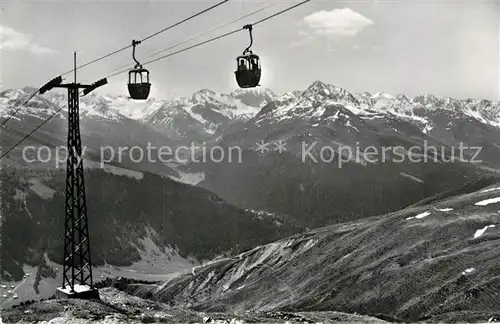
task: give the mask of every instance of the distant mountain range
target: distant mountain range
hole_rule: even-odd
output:
[[[489,126],[500,127],[500,101],[472,99],[460,100],[449,98],[438,98],[430,94],[419,95],[411,99],[402,94],[396,95],[380,92],[374,94],[366,93],[352,93],[340,87],[316,81],[304,91],[298,90],[278,95],[267,89],[236,90],[228,94],[220,94],[208,89],[199,90],[189,97],[170,100],[157,100],[153,98],[143,101],[136,101],[124,96],[99,95],[95,93],[82,97],[80,107],[82,119],[93,119],[105,122],[125,122],[130,119],[149,126],[168,137],[171,141],[186,140],[206,140],[220,134],[228,123],[235,120],[247,120],[270,109],[260,110],[271,102],[278,105],[275,113],[277,118],[291,117],[292,106],[300,105],[300,101],[334,103],[343,105],[355,114],[365,118],[395,117],[410,120],[421,126],[423,131],[430,132],[438,125],[426,115],[444,111],[448,113],[448,117],[465,118],[469,121],[473,120]],[[54,113],[56,109],[66,104],[66,95],[58,93],[50,92],[43,96],[36,96],[27,106],[18,113],[19,118],[30,117],[45,118]],[[0,91],[0,116],[6,116],[14,110],[36,89],[27,87],[22,89]],[[295,117],[307,117],[306,113],[294,110]]]
[[[219,94],[207,89],[203,89],[194,93],[191,97],[168,100],[157,100],[152,98],[145,101],[136,101],[124,96],[115,96],[99,95],[95,93],[81,97],[80,108],[82,119],[92,119],[112,123],[123,123],[130,119],[151,127],[157,131],[169,137],[170,141],[195,140],[204,140],[220,132],[221,128],[229,122],[236,119],[247,119],[252,117],[265,105],[277,96],[268,89],[248,90],[249,91],[237,90],[229,94]],[[60,107],[66,104],[66,95],[58,93],[48,93],[44,96],[36,98],[22,114],[45,117],[55,109],[50,109],[50,103]],[[36,89],[25,88],[18,90],[8,90],[0,94],[7,109],[2,112],[6,114],[18,105],[22,99]],[[38,108],[45,107],[43,111]]]
[[[217,94],[209,90],[200,90],[190,97],[168,101],[151,99],[143,102],[137,102],[122,96],[105,96],[93,93],[80,99],[80,112],[83,145],[88,147],[84,155],[92,160],[100,160],[102,147],[109,146],[114,148],[139,146],[145,148],[150,144],[154,147],[168,146],[174,147],[195,142],[211,141],[218,137],[229,124],[249,119],[257,113],[263,105],[272,100],[275,96],[270,90],[235,91],[230,94]],[[43,96],[36,96],[3,127],[0,143],[4,150],[10,148],[29,132],[50,116],[54,116],[45,126],[25,141],[24,145],[44,145],[54,148],[65,145],[67,133],[66,109],[66,95],[52,91]],[[22,89],[0,91],[0,117],[6,118],[22,104],[36,89],[27,87]],[[162,163],[132,162],[129,155],[125,154],[121,156],[115,155],[114,164],[119,164],[133,170],[153,172],[158,174],[179,177],[178,173]],[[25,164],[20,158],[21,146],[1,162],[8,164]]]
[[[182,167],[185,172],[204,172],[205,178],[199,185],[211,190],[233,204],[287,214],[309,227],[322,226],[397,210],[426,197],[457,187],[488,173],[500,166],[500,130],[498,126],[498,102],[466,100],[453,110],[447,105],[439,106],[439,100],[434,101],[432,96],[417,97],[411,101],[402,96],[393,97],[387,94],[353,94],[342,88],[317,81],[304,91],[284,94],[263,107],[255,117],[225,131],[214,144],[223,147],[239,146],[243,151],[243,163],[192,163]],[[371,161],[364,152],[368,147],[376,149],[379,158],[384,149],[397,147],[407,158],[399,163],[395,151],[389,149],[385,163]],[[304,159],[304,148],[313,146],[312,155],[319,159],[323,147],[337,155],[330,163],[317,163],[312,159]],[[260,140],[270,144],[271,151],[264,154],[257,153],[255,149]],[[280,143],[286,143],[286,151],[280,154],[272,150]],[[471,148],[460,157],[458,150],[461,144]],[[360,152],[350,156],[342,155],[347,147],[354,153],[359,148]],[[410,158],[420,157],[420,163],[413,162]],[[338,163],[342,158],[344,162],[341,169]],[[481,147],[480,151],[471,147]]]

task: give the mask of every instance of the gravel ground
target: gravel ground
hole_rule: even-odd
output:
[[[105,288],[100,291],[101,301],[69,300],[51,300],[35,303],[30,305],[2,311],[2,323],[29,323],[62,324],[99,323],[104,324],[127,323],[208,323],[212,324],[276,323],[388,323],[382,320],[372,317],[334,312],[313,312],[309,313],[273,312],[266,313],[248,312],[235,314],[227,313],[203,313],[168,306],[168,305],[131,296],[114,288]]]

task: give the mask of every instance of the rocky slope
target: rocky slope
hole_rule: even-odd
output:
[[[151,323],[155,322],[168,323],[244,324],[249,323],[275,324],[322,323],[351,323],[355,322],[372,323],[388,323],[382,320],[373,317],[335,312],[300,312],[296,313],[286,312],[210,313],[192,311],[184,308],[170,307],[163,303],[153,302],[134,297],[112,288],[107,288],[100,291],[101,302],[97,302],[78,300],[51,300],[4,311],[1,317],[5,323],[55,323],[67,324],[100,323],[104,324],[125,323]]]
[[[394,213],[317,229],[256,248],[233,257],[217,259],[158,285],[130,285],[127,291],[137,296],[199,311],[320,311],[331,310],[370,315],[383,314],[408,321],[436,322],[441,321],[491,321],[500,316],[497,299],[500,292],[500,278],[497,273],[500,243],[499,220],[500,184],[492,179],[473,183],[433,202],[422,203]]]

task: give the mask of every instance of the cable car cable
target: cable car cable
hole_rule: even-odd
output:
[[[188,47],[177,51],[146,62],[142,64],[146,65],[163,59],[183,52],[188,50],[211,42],[239,32],[240,32],[240,29],[238,29],[210,39],[193,45]],[[125,69],[107,76],[106,78],[110,78],[116,76],[125,72],[129,69]]]
[[[275,17],[279,15],[289,11],[306,3],[311,1],[313,0],[305,0],[297,4],[287,8],[272,15],[264,18],[252,24],[254,26],[266,21]]]
[[[225,27],[246,18],[263,11],[268,8],[277,5],[274,3],[266,6],[262,8],[256,10],[250,13],[233,20],[229,22],[204,32],[196,35],[181,42],[158,51],[145,57],[149,58],[167,51],[174,48],[178,47],[189,42],[197,39],[205,35]],[[111,73],[129,66],[131,64],[124,64],[114,69],[109,73]]]
[[[145,41],[162,33],[168,30],[185,22],[200,15],[213,9],[229,1],[230,0],[224,0],[204,10],[200,11],[200,12],[185,19],[179,22],[164,29],[153,34],[142,39],[141,42]]]
[[[63,78],[60,76],[57,77],[49,81],[39,88],[32,93],[30,97],[4,120],[0,125],[0,127],[4,126],[12,117],[24,107],[25,107],[27,103],[33,99],[38,93],[42,94],[50,89],[51,89],[59,84],[63,81]]]
[[[242,28],[237,29],[226,33],[195,44],[177,51],[164,55],[146,62],[141,65],[146,65],[155,62],[186,51],[206,44],[214,41],[231,35],[239,32],[246,29]],[[251,25],[259,24],[277,16],[295,8],[306,3],[312,0],[305,0],[301,2],[290,7],[284,9],[276,13],[262,19]],[[110,78],[119,75],[129,70],[127,69],[109,75],[105,78]]]
[[[33,130],[29,133],[26,135],[12,147],[6,152],[4,153],[0,156],[0,160],[7,155],[18,146],[25,140],[29,137],[39,129],[57,114],[65,107],[68,105],[66,104],[65,104],[57,110],[50,116],[46,119]]]
[[[227,23],[218,27],[214,28],[195,37],[189,39],[178,44],[162,50],[150,55],[149,57],[162,53],[170,49],[177,47],[195,39],[201,38],[200,37],[212,32],[225,27],[241,20],[260,12],[263,11],[268,8],[276,5],[277,4],[273,3],[252,12]]]
[[[67,106],[67,103],[63,105],[34,129],[31,132],[26,135],[12,147],[6,152],[4,153],[0,156],[0,160],[7,155],[19,145],[38,130],[39,129],[54,117]],[[83,90],[79,95],[84,95],[84,94]]]
[[[150,39],[166,31],[175,27],[196,17],[209,11],[214,9],[231,0],[223,0],[214,5],[199,12],[184,19],[165,28],[140,40],[142,42]],[[76,68],[77,70],[97,62],[116,54],[121,52],[132,47],[132,45],[127,45],[117,50],[81,65]],[[74,69],[72,69],[60,75],[65,75],[74,72]]]
[[[18,112],[31,100],[35,97],[38,93],[40,89],[37,89],[29,98],[12,113],[0,124],[0,127],[4,126],[9,120],[13,118],[14,115]]]

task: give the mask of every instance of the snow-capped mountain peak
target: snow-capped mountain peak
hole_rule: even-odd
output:
[[[304,92],[288,92],[279,97],[262,109],[256,117],[256,122],[259,123],[268,118],[277,122],[298,118],[310,120],[314,124],[318,123],[316,117],[327,118],[338,109],[346,109],[352,113],[367,119],[388,117],[393,118],[399,118],[417,123],[423,130],[429,122],[428,114],[438,110],[450,111],[454,114],[460,111],[459,115],[450,115],[451,120],[465,115],[482,123],[492,126],[500,127],[500,103],[487,100],[460,100],[449,98],[439,98],[430,94],[421,95],[411,98],[403,94],[393,95],[386,92],[378,92],[373,95],[367,92],[352,94],[346,89],[319,81],[314,81]]]
[[[398,94],[397,96],[396,94],[396,99],[400,101],[400,102],[409,103],[411,102],[409,98],[406,95],[402,94]]]
[[[422,106],[431,106],[436,105],[437,102],[438,104],[439,99],[433,95],[429,94],[424,94],[426,95],[419,95],[414,98],[413,101],[415,104],[419,104]]]
[[[371,99],[375,101],[375,102],[381,100],[392,100],[396,98],[392,95],[385,92],[377,92],[371,96]]]
[[[196,93],[198,93],[204,95],[213,95],[217,94],[213,91],[209,89],[205,88],[203,89],[201,89],[195,92]]]
[[[207,89],[202,89],[197,91],[191,96],[190,100],[195,103],[199,102],[203,102],[216,101],[220,100],[220,96],[218,94],[211,90]]]
[[[338,102],[342,102],[350,104],[359,105],[359,102],[354,95],[347,90],[343,88],[339,87],[335,85],[326,84],[321,81],[315,81],[302,93],[302,97],[308,100],[313,101],[318,101],[329,100]]]
[[[315,80],[307,89],[306,92],[311,91],[319,92],[324,90],[327,89],[328,89],[328,85],[323,82],[319,80]]]

